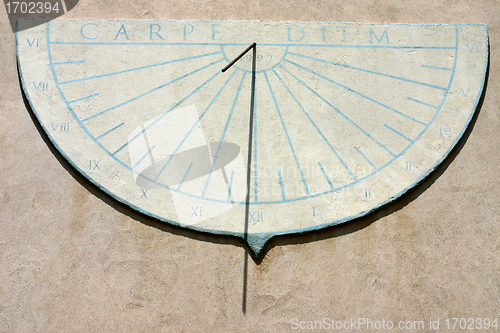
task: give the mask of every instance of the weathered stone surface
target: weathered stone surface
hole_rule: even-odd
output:
[[[488,53],[487,28],[483,25],[433,25],[197,20],[57,20],[40,25],[39,20],[20,20],[17,36],[19,66],[23,89],[38,119],[56,148],[82,174],[113,197],[137,210],[169,223],[198,230],[239,236],[247,241],[258,255],[267,241],[274,236],[322,229],[363,216],[400,197],[429,175],[449,153],[461,137],[473,116],[484,86]]]

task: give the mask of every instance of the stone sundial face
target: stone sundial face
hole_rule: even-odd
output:
[[[55,146],[78,171],[116,199],[164,222],[206,232],[239,236],[247,241],[254,255],[258,255],[267,241],[274,236],[317,230],[363,216],[403,195],[429,174],[445,158],[464,132],[475,110],[483,88],[488,58],[487,28],[483,25],[420,25],[242,21],[99,20],[54,20],[41,25],[33,20],[18,21],[17,43],[19,68],[24,90],[38,119]],[[220,71],[246,49],[246,53],[225,71]]]

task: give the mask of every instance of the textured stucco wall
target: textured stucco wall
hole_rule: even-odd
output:
[[[422,320],[451,318],[500,318],[499,224],[500,198],[499,110],[500,102],[499,63],[500,5],[498,1],[353,1],[250,1],[230,0],[158,1],[107,1],[81,0],[79,4],[62,18],[116,18],[227,19],[415,23],[487,23],[490,37],[490,67],[484,98],[469,130],[448,159],[431,177],[402,199],[370,216],[320,233],[273,240],[260,261],[249,259],[239,241],[228,238],[208,236],[167,226],[138,214],[110,199],[75,172],[50,145],[23,101],[16,66],[15,39],[3,8],[0,14],[0,249],[0,332],[121,331],[189,332],[291,332],[291,319],[308,320],[366,318],[373,320]]]

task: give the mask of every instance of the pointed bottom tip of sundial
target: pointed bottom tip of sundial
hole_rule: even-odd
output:
[[[256,259],[260,257],[262,255],[263,251],[266,246],[268,242],[275,235],[263,233],[256,233],[254,234],[246,234],[242,237],[247,244],[250,250],[249,252],[252,258]]]

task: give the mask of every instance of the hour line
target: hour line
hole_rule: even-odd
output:
[[[407,140],[411,142],[413,142],[413,140],[412,140],[395,129],[390,126],[386,124],[384,124],[384,126],[400,136]]]
[[[368,163],[376,170],[377,170],[376,166],[362,153],[358,147],[354,146],[354,148]]]
[[[68,105],[69,104],[81,101],[92,97],[99,96],[100,94],[98,93],[96,94],[91,95],[84,97],[80,98],[70,101],[68,101]]]
[[[454,69],[452,68],[443,67],[431,66],[425,65],[421,65],[421,67],[426,68],[436,69],[443,70],[451,71]]]
[[[98,140],[108,134],[117,129],[123,125],[125,124],[123,123],[122,123],[118,125],[104,133],[94,139]]]
[[[202,197],[204,197],[213,172],[215,167],[216,162],[218,158],[226,133],[229,124],[238,98],[246,75],[245,71],[241,80],[234,100],[224,128],[215,156],[213,160],[210,172],[208,175],[204,189],[202,193]]]
[[[310,196],[310,193],[299,162],[297,157],[292,143],[290,138],[285,124],[278,104],[267,75],[264,71],[264,75],[266,79],[269,89],[273,98],[274,103],[286,136],[295,161],[300,174],[308,196]]]
[[[191,162],[186,171],[182,179],[177,188],[177,190],[181,190],[180,189],[184,182],[190,170],[194,163],[195,162]]]
[[[346,115],[343,113],[332,104],[323,97],[313,89],[306,84],[301,80],[294,75],[281,65],[278,65],[290,74],[303,85],[318,97],[322,100],[333,109],[340,115],[343,117],[369,138],[376,143],[383,149],[394,157],[396,157],[397,156],[386,147],[374,138]]]
[[[433,46],[402,46],[380,45],[352,45],[330,44],[331,45],[325,44],[295,44],[292,46],[305,47],[321,47],[344,48],[365,48],[388,49],[444,49],[456,49],[456,47],[450,47],[452,46],[447,47]],[[290,44],[271,44],[278,46],[286,46]],[[261,43],[258,45],[267,45]]]
[[[337,66],[343,67],[360,71],[367,72],[367,73],[379,75],[395,79],[407,82],[426,86],[442,90],[446,90],[446,88],[433,85],[418,81],[411,80],[396,76],[379,72],[377,72],[361,68],[347,65],[339,63],[329,61],[322,59],[304,55],[291,52],[287,53],[289,54],[301,57],[308,59],[322,62],[330,64]]]
[[[303,107],[289,88],[275,70],[273,69],[274,74],[276,75],[282,84],[287,90],[294,100],[304,113],[320,135],[338,159],[350,174],[353,178],[354,180],[358,180],[356,178],[347,165],[336,151],[322,132],[316,124],[312,119],[308,113]],[[295,76],[294,77],[298,80]]]
[[[76,61],[60,62],[55,62],[51,64],[55,65],[61,65],[74,64],[85,63],[85,60],[80,60],[82,61]]]
[[[209,42],[152,42],[154,43],[148,42],[61,42],[63,41],[53,42],[52,41],[48,44],[73,45],[134,45],[157,46],[218,46],[224,46],[229,45],[234,46],[243,45],[247,47],[248,43],[231,43]],[[276,46],[285,46],[289,44],[261,44],[259,45]]]
[[[334,84],[349,91],[362,97],[366,99],[398,114],[404,117],[420,124],[426,126],[426,124],[397,110],[394,109],[378,101],[359,92],[355,90],[337,82],[322,75],[307,68],[287,59],[283,59],[286,61],[300,68]]]
[[[283,201],[287,201],[286,200],[284,189],[281,173],[281,172],[282,171],[278,170],[279,183],[280,183],[282,198]]]
[[[332,184],[323,167],[319,161],[318,163],[319,167],[327,181],[332,191],[333,189],[334,191],[334,188]]]
[[[204,86],[213,79],[221,73],[218,70],[213,76],[208,79],[199,86],[184,98],[167,111],[164,113],[154,121],[135,136],[124,144],[113,153],[111,155],[115,155],[140,136],[147,130],[154,125],[164,117],[170,112],[176,108],[193,95]],[[219,61],[218,62],[222,61],[222,59]]]
[[[60,85],[78,82],[110,76],[129,72],[160,66],[178,62],[190,60],[203,57],[214,55],[221,53],[219,50],[219,52],[215,52],[201,55],[194,56],[180,59],[173,60],[156,64],[148,65],[134,68],[115,72],[88,77],[58,83],[62,84]]]
[[[196,70],[182,76],[171,81],[161,85],[146,92],[129,100],[114,106],[98,113],[92,116],[82,120],[82,122],[85,122],[103,114],[107,112],[122,106],[140,98],[141,98],[153,92],[163,88],[175,82],[185,78],[197,72],[207,68],[214,65],[223,60],[224,59],[220,59],[220,60],[207,65],[197,69]]]
[[[435,106],[421,101],[414,99],[410,97],[407,98],[407,99],[423,105],[427,106],[437,109],[439,108]]]
[[[133,170],[148,156],[152,151],[155,147],[154,145],[152,148],[150,148],[132,168]]]
[[[61,42],[48,42],[51,44],[58,44],[62,45],[66,44],[79,45],[134,45],[157,46],[196,46],[200,45],[205,46],[245,46],[249,43],[224,43],[216,42],[212,43],[208,42],[197,42],[192,43],[186,42],[173,42],[169,43],[153,42],[155,43],[147,42],[65,42],[59,41]],[[404,46],[382,45],[356,45],[334,44],[314,44],[310,43],[308,44],[293,44],[293,46],[302,47],[313,47],[336,48],[365,48],[388,49],[422,49],[439,50],[456,49],[456,46]],[[290,46],[290,43],[259,43],[259,46]]]
[[[230,181],[228,189],[228,195],[227,199],[228,203],[230,201],[232,186],[234,174],[234,170],[232,170],[231,175]]]
[[[257,141],[257,101],[257,96],[254,90],[253,101],[254,103],[252,113],[253,111],[253,132],[252,134],[253,138],[252,149],[253,147],[254,179],[254,202],[257,203],[258,201],[258,177],[257,158],[258,154],[257,153],[258,148]],[[252,79],[256,86],[257,76],[255,73],[252,73]],[[251,151],[248,156],[251,156]],[[248,188],[248,192],[251,190]],[[248,186],[249,188],[249,183]]]
[[[158,173],[154,179],[156,181],[163,172],[164,171],[166,167],[173,158],[184,143],[201,120],[211,107],[215,101],[221,93],[226,87],[229,82],[235,74],[238,71],[234,71],[217,93],[203,112],[200,116],[195,122],[194,124],[174,151],[169,158],[162,168]]]

